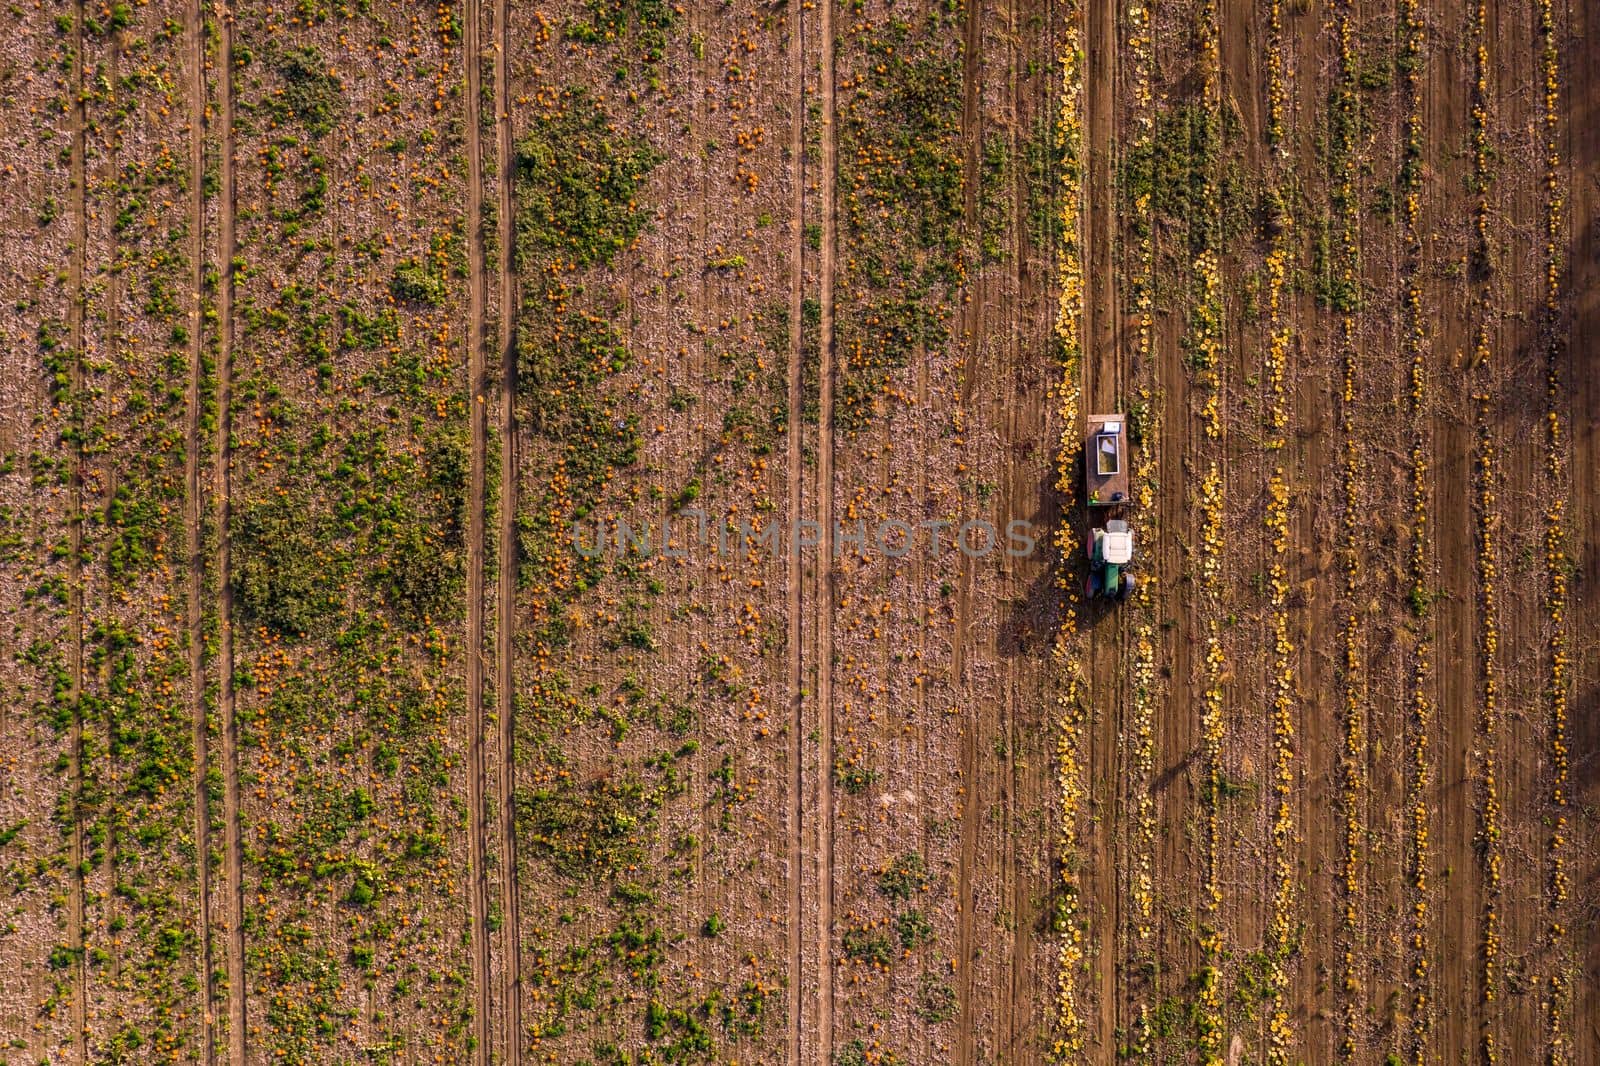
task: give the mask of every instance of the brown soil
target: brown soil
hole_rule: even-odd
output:
[[[1592,11],[1557,5],[1557,183],[1547,185],[1539,6],[1422,5],[1424,60],[1413,92],[1401,54],[1404,0],[1154,5],[1148,45],[1128,4],[1050,0],[681,5],[655,27],[644,4],[469,2],[286,13],[171,1],[182,80],[168,85],[149,56],[163,19],[79,2],[67,23],[26,11],[0,65],[16,122],[0,187],[18,206],[4,245],[0,438],[5,612],[16,621],[0,724],[0,853],[15,923],[0,935],[0,1029],[27,1060],[110,1061],[134,1027],[169,1018],[176,1061],[534,1062],[1045,1063],[1056,1038],[1063,884],[1081,885],[1083,1061],[1275,1061],[1274,1009],[1286,1019],[1287,1062],[1600,1062],[1600,870],[1593,810],[1600,801],[1600,141]],[[341,619],[371,617],[388,650],[348,685],[306,689],[320,724],[302,730],[280,688],[322,676],[362,634],[267,632],[243,593],[252,509],[292,490],[344,493],[372,440],[413,465],[435,433],[465,452],[459,593],[403,636],[380,579],[338,585]],[[1050,652],[1091,517],[1055,493],[1057,291],[1061,255],[1082,260],[1080,411],[1137,411],[1151,503],[1126,507],[1139,547],[1136,602],[1081,605],[1084,799],[1074,855],[1061,856],[1057,665]],[[591,256],[539,247],[517,212],[540,136],[581,101],[603,117],[585,136],[650,150],[632,198],[641,225]],[[139,485],[138,429],[152,395],[136,379],[170,348],[183,394],[158,413],[181,440],[181,515],[143,583],[115,582],[120,488]],[[548,549],[550,528],[649,520],[685,547],[691,503],[712,531],[684,556],[614,557],[590,571]],[[1055,172],[1062,52],[1082,50],[1083,212],[1062,229]],[[150,310],[144,238],[181,220],[182,336]],[[412,486],[399,476],[344,499],[338,541],[410,521],[427,547],[450,520],[371,511]],[[582,445],[551,431],[553,397],[529,389],[555,356],[596,407]],[[125,179],[181,131],[182,195],[125,208]],[[178,784],[135,785],[145,714],[179,719]],[[972,557],[951,543],[965,520],[1032,523],[1037,551]],[[155,1011],[134,948],[165,937],[193,978]],[[950,217],[947,247],[901,184],[926,147]],[[150,687],[124,707],[104,635],[125,624]],[[1286,247],[1283,390],[1272,384],[1269,253]],[[901,559],[871,543],[880,522],[954,523]],[[181,834],[146,847],[132,812],[173,793]],[[274,101],[304,101],[289,68],[337,100],[319,134]],[[919,61],[876,128],[857,123],[899,55]],[[715,550],[739,522],[782,524],[780,542]],[[384,712],[424,691],[432,697],[402,742]],[[616,456],[577,510],[565,493],[599,453]],[[1207,543],[1202,479],[1215,466],[1222,539]],[[404,264],[429,256],[438,290],[406,295]],[[891,143],[898,118],[937,108],[919,143]],[[361,809],[313,845],[281,832]],[[323,301],[345,286],[301,335],[290,295]],[[372,686],[373,725],[332,702]],[[1419,167],[1414,235],[1403,222],[1407,161]],[[1546,219],[1554,217],[1557,295],[1547,310]],[[1283,77],[1282,144],[1270,143],[1273,76]],[[1274,542],[1272,484],[1287,487],[1287,534]],[[1215,24],[1218,69],[1197,65],[1195,43]],[[1284,732],[1273,701],[1284,665],[1293,675]],[[1222,701],[1221,742],[1205,737],[1207,697]],[[1141,635],[1155,674],[1135,698]],[[311,172],[327,205],[292,201]],[[1214,311],[1216,363],[1196,341]],[[119,94],[158,84],[140,113]],[[356,878],[409,862],[393,884]]]

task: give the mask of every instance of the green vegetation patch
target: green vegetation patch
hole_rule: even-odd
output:
[[[959,254],[963,209],[963,155],[960,134],[963,80],[959,53],[947,48],[947,29],[941,17],[933,14],[924,28],[896,18],[862,35],[856,44],[864,52],[865,82],[849,102],[841,127],[840,171],[851,222],[855,227],[891,230],[914,239],[919,247],[953,257]],[[893,216],[885,220],[877,210],[890,207]]]
[[[963,62],[951,11],[934,11],[911,21],[897,17],[863,25],[843,41],[849,66],[860,71],[853,88],[839,104],[840,256],[846,265],[834,321],[838,363],[832,415],[836,428],[848,433],[865,427],[884,405],[894,372],[948,341],[947,318],[955,289],[965,280],[965,150],[961,139]],[[999,256],[1005,177],[1010,165],[1007,145],[995,139],[987,147],[979,180],[981,226],[997,227],[985,247]],[[809,391],[801,417],[812,417]]]
[[[535,129],[518,143],[515,162],[518,205],[515,252],[519,268],[531,269],[548,256],[559,256],[581,265],[606,264],[642,231],[648,216],[637,200],[640,184],[662,157],[644,138],[619,134],[605,111],[582,89],[568,89],[556,114],[540,120]]]
[[[573,19],[565,26],[565,36],[572,41],[595,44],[627,41],[636,48],[647,62],[657,62],[664,58],[668,40],[668,31],[678,22],[678,9],[667,0],[591,0],[587,5],[588,19]]]
[[[645,844],[658,815],[660,796],[638,776],[626,775],[616,780],[604,779],[585,785],[567,783],[521,793],[517,801],[523,839],[561,875],[576,879],[590,879],[640,865],[646,860]]]
[[[323,524],[286,499],[243,504],[237,517],[233,546],[233,574],[237,606],[242,619],[292,638],[319,632],[327,619],[340,609],[344,599],[341,584],[349,568],[343,553],[324,535]]]
[[[330,133],[338,122],[343,109],[342,85],[318,50],[310,45],[287,50],[273,66],[284,82],[282,93],[269,99],[268,109],[281,122],[293,121],[298,123],[313,137],[320,138]]]

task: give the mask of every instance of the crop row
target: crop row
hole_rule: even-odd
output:
[[[1132,779],[1130,786],[1135,796],[1134,863],[1132,878],[1134,945],[1134,965],[1155,976],[1157,963],[1155,943],[1156,917],[1154,880],[1158,831],[1155,800],[1156,712],[1160,699],[1156,654],[1160,643],[1157,628],[1159,590],[1154,573],[1145,573],[1135,588],[1131,706],[1133,737]],[[1139,401],[1146,413],[1140,425],[1140,440],[1132,468],[1139,513],[1153,519],[1160,427],[1148,387],[1138,387]],[[1150,286],[1154,275],[1153,245],[1147,229],[1138,245],[1142,279],[1135,289],[1134,305],[1139,324],[1140,366],[1149,367],[1153,336],[1153,304]],[[1141,1061],[1149,1060],[1151,1032],[1150,1004],[1157,999],[1154,987],[1147,991],[1136,1018],[1131,1053]]]
[[[463,649],[469,458],[461,335],[468,266],[460,223],[462,129],[458,113],[440,105],[459,80],[460,25],[451,6],[380,0],[358,11],[240,7],[218,53],[218,75],[232,83],[225,114],[236,162],[217,209],[236,223],[233,244],[223,248],[231,320],[223,323],[229,563],[233,677],[221,703],[238,734],[238,852],[244,907],[245,1030],[232,1035],[249,1057],[322,1062],[349,1046],[458,1062],[470,1056],[474,990],[467,941]]]
[[[1294,669],[1295,647],[1290,637],[1288,605],[1290,587],[1287,567],[1289,542],[1288,489],[1284,467],[1279,462],[1270,477],[1264,522],[1270,546],[1267,578],[1271,657],[1268,680],[1272,708],[1271,737],[1270,837],[1271,893],[1265,941],[1270,1009],[1267,1025],[1266,1060],[1270,1066],[1288,1066],[1294,1059],[1296,1036],[1290,999],[1290,961],[1296,949],[1297,925],[1296,824],[1294,802],[1297,703]],[[1294,229],[1290,213],[1286,212],[1272,235],[1266,261],[1266,321],[1268,333],[1265,373],[1268,435],[1264,446],[1273,451],[1282,449],[1289,420],[1286,380],[1293,325],[1289,313],[1290,267]],[[1271,0],[1268,6],[1267,58],[1268,108],[1265,134],[1277,161],[1288,159],[1284,130],[1287,64],[1283,46],[1282,4]],[[1283,163],[1275,162],[1273,198],[1279,197]]]
[[[964,164],[964,73],[985,61],[979,44],[964,37],[969,9],[959,1],[906,11],[875,4],[841,7],[833,50],[837,121],[837,238],[833,285],[833,428],[835,513],[846,524],[955,514],[972,472],[970,455],[939,462],[950,439],[932,430],[942,411],[960,410],[958,311],[962,291],[974,291],[973,261],[1000,253],[1005,213],[994,206],[1009,159],[1002,136],[990,136],[975,171]],[[835,763],[833,903],[842,930],[836,951],[835,1062],[887,1062],[950,1051],[960,1015],[976,1020],[981,957],[967,953],[971,927],[984,906],[963,893],[959,907],[941,906],[932,888],[945,869],[974,885],[971,865],[960,867],[957,838],[925,840],[922,852],[908,853],[884,797],[917,794],[930,811],[956,789],[929,781],[928,735],[918,736],[917,721],[951,723],[958,701],[954,674],[931,666],[945,648],[955,651],[958,589],[982,579],[942,553],[897,564],[861,551],[841,554],[833,572],[839,607],[829,645],[834,661],[833,739]],[[962,775],[958,800],[964,820],[981,818],[981,777]],[[889,891],[906,869],[926,867],[918,889]],[[978,212],[966,219],[963,192],[974,185]],[[964,232],[969,224],[984,226],[979,253]],[[885,1021],[870,1005],[893,1003],[896,1015]],[[912,469],[900,462],[878,465],[888,457],[914,456]]]
[[[1280,1066],[1290,1063],[1295,1037],[1289,998],[1289,960],[1295,948],[1297,915],[1294,800],[1297,701],[1294,670],[1295,647],[1289,635],[1288,602],[1290,588],[1287,567],[1289,542],[1288,491],[1283,467],[1277,466],[1269,480],[1267,505],[1264,521],[1271,548],[1268,576],[1271,658],[1269,685],[1272,706],[1271,775],[1271,839],[1272,894],[1267,931],[1267,948],[1272,1006],[1268,1026],[1267,1062]],[[1268,258],[1268,300],[1271,332],[1268,380],[1274,382],[1268,417],[1276,431],[1288,423],[1281,383],[1289,329],[1284,305],[1287,285],[1286,254],[1276,247]],[[1270,438],[1270,447],[1281,447],[1281,437]]]
[[[1498,535],[1498,457],[1493,434],[1488,388],[1476,393],[1478,442],[1474,463],[1478,538],[1476,563],[1481,624],[1479,644],[1479,702],[1477,722],[1478,776],[1475,792],[1477,814],[1476,843],[1482,880],[1483,904],[1480,935],[1478,983],[1481,1009],[1480,1050],[1483,1061],[1494,1064],[1501,1055],[1492,1014],[1500,996],[1502,862],[1498,756],[1500,725],[1498,660],[1500,607],[1497,583]],[[1491,215],[1488,194],[1493,178],[1488,109],[1490,59],[1488,49],[1487,5],[1481,0],[1473,8],[1471,34],[1474,59],[1471,112],[1473,222],[1476,245],[1474,254],[1486,268],[1490,251],[1489,228]],[[1472,363],[1486,380],[1491,378],[1495,366],[1489,323],[1491,312],[1488,271],[1484,269],[1475,310],[1479,320],[1474,335]]]
[[[510,92],[538,104],[516,112],[512,192],[518,355],[514,384],[518,450],[515,787],[526,1048],[542,1061],[771,1060],[785,1020],[805,1014],[800,972],[783,988],[773,959],[785,934],[785,874],[779,797],[798,785],[779,740],[796,728],[773,691],[785,687],[779,554],[734,528],[753,519],[770,533],[783,496],[780,451],[818,420],[819,300],[795,307],[808,378],[798,411],[786,401],[791,309],[768,292],[799,266],[771,233],[793,204],[772,122],[797,103],[799,74],[782,59],[799,28],[796,15],[738,3],[693,13],[660,3],[574,3],[537,11],[512,5],[508,40],[534,39],[535,64],[512,68]],[[879,692],[839,699],[792,688],[806,715],[846,724],[832,767],[839,794],[871,786],[875,770],[850,731],[870,724]],[[901,952],[868,916],[842,939],[830,925],[814,959],[841,983],[874,980]],[[677,559],[619,548],[582,558],[566,540],[576,520],[616,531],[667,513]],[[814,855],[840,868],[838,833]],[[848,651],[834,657],[833,676],[857,667]],[[806,226],[806,242],[817,250],[826,235]],[[786,930],[801,933],[798,910]]]
[[[40,231],[69,231],[81,269],[66,293],[69,326],[41,320],[35,341],[49,387],[49,413],[25,465],[35,491],[70,500],[67,528],[50,554],[70,563],[68,582],[45,579],[23,594],[46,609],[65,608],[66,639],[27,642],[18,659],[51,679],[51,696],[39,704],[42,727],[67,742],[69,753],[56,763],[64,798],[55,815],[68,890],[51,909],[65,919],[64,937],[44,940],[51,991],[36,1007],[34,1030],[66,1015],[82,1054],[103,1058],[143,1052],[170,1061],[197,1053],[205,1003],[201,992],[199,866],[205,855],[196,838],[193,693],[187,656],[185,418],[188,413],[194,265],[189,199],[187,70],[194,61],[174,6],[118,7],[108,15],[61,15],[38,46],[61,53],[63,72],[81,64],[73,102],[61,98],[60,115],[81,109],[82,131],[73,139],[85,172],[70,209],[49,196],[35,208]],[[6,842],[29,848],[23,825],[0,825]],[[34,855],[36,878],[45,874],[44,856]],[[34,305],[30,298],[13,305],[22,314]],[[59,444],[62,461],[43,461]],[[45,429],[60,433],[46,446]]]
[[[1153,573],[1148,572],[1136,587],[1131,707],[1133,740],[1131,788],[1134,800],[1132,895],[1133,907],[1133,970],[1156,975],[1154,870],[1158,837],[1155,799],[1155,709],[1158,704],[1156,658],[1158,639],[1156,628],[1158,593]],[[1147,188],[1133,194],[1135,246],[1131,305],[1137,328],[1136,367],[1153,368],[1155,252],[1152,196]],[[1152,82],[1153,62],[1150,11],[1145,4],[1136,0],[1127,9],[1132,114],[1137,151],[1149,152],[1156,128]],[[1137,403],[1145,412],[1133,468],[1135,498],[1140,514],[1153,516],[1159,426],[1148,385],[1140,382]],[[1133,1022],[1129,1054],[1140,1061],[1149,1061],[1152,1023],[1149,1013],[1159,994],[1154,986],[1145,989]]]
[[[16,65],[7,80],[14,110],[0,132],[6,151],[3,179],[17,210],[34,212],[37,225],[8,227],[0,270],[0,291],[11,313],[0,325],[8,356],[21,357],[5,364],[8,392],[18,409],[3,416],[8,451],[0,461],[0,562],[10,579],[0,584],[0,604],[11,627],[16,668],[8,678],[7,711],[0,719],[4,771],[0,789],[0,877],[6,886],[8,915],[1,939],[9,963],[0,974],[0,1025],[29,1062],[74,1051],[82,1029],[73,1010],[80,985],[77,878],[70,848],[79,796],[73,771],[77,750],[70,732],[78,694],[73,658],[78,619],[71,610],[80,579],[74,532],[83,514],[77,493],[80,351],[76,266],[85,246],[76,208],[77,111],[80,50],[69,18],[64,33],[55,10],[13,11],[7,35],[35,50],[36,68]],[[34,921],[17,921],[11,914],[38,914]],[[31,231],[19,242],[8,230]]]
[[[1479,440],[1475,464],[1478,520],[1477,570],[1482,627],[1480,641],[1480,703],[1477,727],[1479,746],[1479,779],[1476,792],[1478,813],[1477,840],[1485,898],[1480,945],[1481,963],[1479,978],[1482,1005],[1490,1008],[1499,998],[1499,962],[1502,920],[1499,911],[1501,892],[1501,829],[1497,771],[1499,722],[1499,671],[1497,663],[1500,612],[1496,581],[1497,537],[1497,453],[1489,426],[1488,398],[1483,393],[1478,396]],[[1492,1024],[1486,1018],[1482,1031],[1482,1050],[1486,1061],[1495,1062],[1499,1054]],[[1487,330],[1480,328],[1474,349],[1481,360],[1490,358]]]
[[[1082,643],[1077,624],[1078,595],[1073,574],[1076,540],[1071,521],[1075,499],[1081,388],[1081,327],[1084,275],[1080,234],[1083,169],[1083,10],[1075,0],[1070,0],[1063,13],[1069,44],[1060,59],[1061,95],[1055,131],[1061,169],[1060,180],[1058,276],[1060,294],[1054,331],[1062,363],[1057,393],[1057,415],[1061,424],[1055,486],[1062,502],[1063,519],[1055,540],[1061,562],[1057,583],[1062,592],[1061,620],[1051,653],[1061,678],[1056,713],[1058,839],[1055,856],[1060,879],[1054,925],[1058,937],[1053,1058],[1060,1062],[1076,1058],[1084,1050],[1084,1020],[1079,1011],[1078,973],[1085,957],[1086,933],[1077,872],[1080,866],[1079,822],[1086,793],[1083,768]]]
[[[1546,1062],[1559,1066],[1572,1060],[1569,1014],[1573,998],[1573,981],[1565,919],[1572,879],[1566,861],[1570,775],[1568,728],[1567,578],[1566,529],[1565,436],[1560,413],[1562,344],[1560,338],[1563,208],[1559,116],[1561,97],[1560,58],[1556,42],[1555,10],[1552,0],[1538,0],[1538,19],[1545,174],[1545,327],[1547,331],[1547,399],[1546,474],[1551,487],[1546,513],[1545,546],[1548,581],[1544,605],[1551,632],[1549,643],[1548,736],[1550,829],[1546,849],[1546,878],[1547,936],[1551,969],[1547,995]]]
[[[1418,1066],[1427,1060],[1432,1011],[1429,990],[1431,955],[1429,940],[1430,807],[1428,799],[1432,778],[1428,747],[1434,712],[1429,691],[1432,675],[1432,630],[1427,618],[1430,553],[1428,476],[1429,465],[1427,348],[1420,275],[1423,247],[1419,227],[1422,184],[1423,54],[1425,31],[1417,0],[1403,0],[1400,11],[1403,46],[1404,97],[1407,107],[1400,174],[1403,274],[1401,284],[1401,346],[1409,356],[1411,534],[1408,566],[1412,612],[1419,622],[1410,681],[1410,705],[1406,727],[1409,765],[1406,782],[1407,857],[1410,1004],[1409,1057]]]
[[[148,1050],[175,1058],[200,1046],[204,1003],[195,984],[200,960],[198,859],[171,861],[174,852],[184,855],[195,831],[194,722],[186,644],[185,435],[179,432],[187,411],[192,304],[179,295],[192,292],[194,275],[188,147],[186,78],[195,59],[181,30],[184,12],[172,3],[133,8],[125,27],[86,45],[85,59],[103,72],[87,105],[101,170],[89,189],[91,267],[102,282],[85,293],[87,315],[103,324],[85,386],[93,421],[85,427],[89,508],[105,507],[109,521],[86,541],[83,623],[88,639],[83,711],[104,721],[107,762],[99,814],[113,895],[91,911],[86,931],[92,978],[111,994],[94,993],[86,1020],[94,1052],[111,1057],[143,1039]],[[95,966],[95,941],[115,958]]]
[[[554,1062],[581,1040],[604,1062],[630,1055],[641,1038],[665,1041],[679,1053],[708,1050],[716,1011],[686,1005],[674,958],[685,933],[665,920],[672,908],[660,898],[674,878],[691,876],[712,846],[701,823],[678,824],[674,814],[701,785],[698,688],[692,681],[670,705],[654,687],[659,617],[646,590],[665,590],[654,560],[579,559],[563,548],[564,529],[591,513],[607,524],[639,497],[650,376],[638,377],[639,358],[621,321],[620,278],[637,258],[655,202],[647,193],[664,153],[639,128],[657,93],[640,94],[642,75],[658,80],[657,53],[676,44],[682,30],[672,12],[636,28],[628,5],[594,5],[592,19],[557,30],[564,41],[541,53],[540,82],[531,88],[540,105],[518,123],[511,184],[516,327],[515,421],[521,432],[516,515],[518,539],[517,644],[528,656],[518,664],[515,751],[515,846],[530,875],[520,881],[526,1045],[539,1058]],[[744,680],[735,663],[703,642],[699,682],[706,687]],[[604,93],[579,86],[588,63],[615,64],[616,84]],[[725,761],[717,779],[727,812],[738,803],[744,779]],[[588,668],[597,648],[623,681]],[[601,889],[587,900],[576,885]]]
[[[1200,549],[1200,603],[1203,631],[1202,693],[1200,702],[1203,782],[1200,796],[1203,811],[1202,910],[1200,925],[1201,972],[1198,979],[1195,1024],[1201,1061],[1208,1064],[1222,1062],[1225,1025],[1221,968],[1226,957],[1220,863],[1220,806],[1224,782],[1223,751],[1227,728],[1223,686],[1228,664],[1222,642],[1219,592],[1222,586],[1221,562],[1224,556],[1224,482],[1219,458],[1213,452],[1199,488]],[[1200,234],[1190,314],[1191,362],[1197,372],[1197,384],[1205,395],[1200,415],[1205,439],[1220,446],[1222,436],[1220,366],[1224,349],[1222,279],[1219,253],[1221,198],[1214,155],[1202,163],[1199,218],[1191,221],[1191,248],[1197,244],[1192,230],[1198,225]],[[1220,133],[1221,95],[1220,45],[1217,6],[1214,0],[1202,0],[1197,19],[1202,118],[1208,142],[1214,145]]]
[[[1342,996],[1338,1052],[1343,1059],[1354,1057],[1361,1013],[1361,914],[1363,906],[1363,848],[1366,830],[1362,809],[1366,791],[1366,696],[1362,680],[1362,628],[1355,608],[1360,587],[1361,464],[1353,413],[1360,358],[1355,336],[1359,267],[1358,195],[1355,176],[1359,106],[1356,80],[1359,59],[1354,50],[1351,6],[1341,4],[1334,24],[1338,40],[1338,72],[1331,111],[1331,150],[1330,197],[1337,215],[1338,249],[1327,284],[1330,304],[1340,312],[1337,340],[1342,375],[1339,414],[1342,449],[1340,483],[1342,503],[1338,544],[1342,574],[1340,667],[1342,742],[1339,779],[1342,834],[1339,868],[1342,909],[1339,923],[1336,995]]]

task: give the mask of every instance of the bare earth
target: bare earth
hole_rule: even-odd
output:
[[[1600,224],[1594,8],[1562,4],[1037,0],[504,0],[52,3],[14,7],[0,55],[0,609],[10,624],[0,674],[0,1062],[745,1064],[1300,1063],[1600,1063]],[[1123,603],[1084,602],[1082,418],[1095,411],[1128,418],[1136,593]]]

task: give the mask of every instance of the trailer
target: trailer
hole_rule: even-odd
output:
[[[1129,501],[1130,482],[1126,418],[1120,414],[1103,414],[1089,416],[1085,438],[1085,500],[1090,507],[1112,507],[1124,504]]]

